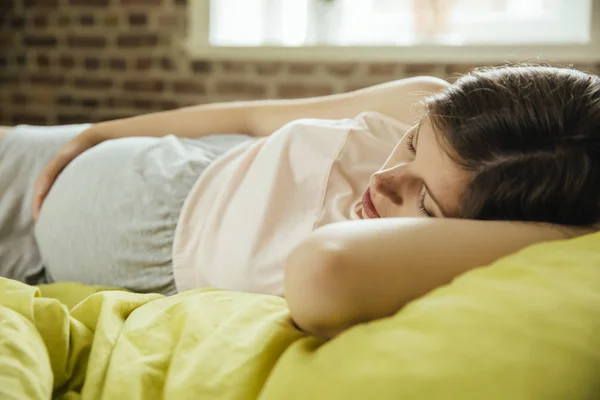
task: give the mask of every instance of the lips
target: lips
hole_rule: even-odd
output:
[[[370,218],[380,218],[380,216],[377,211],[372,201],[371,195],[370,188],[365,191],[365,192],[363,196],[362,203],[364,214]]]

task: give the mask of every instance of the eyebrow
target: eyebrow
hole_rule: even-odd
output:
[[[430,189],[425,181],[423,179],[423,184],[427,192],[442,214],[442,216],[447,218],[450,214],[441,206],[441,204],[436,198],[433,193]],[[422,120],[418,123],[417,130],[414,137],[415,144],[414,145],[417,154],[418,153],[417,148],[418,150],[418,142],[419,136]]]

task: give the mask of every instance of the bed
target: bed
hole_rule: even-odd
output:
[[[0,278],[0,399],[259,399],[263,400],[308,399],[600,399],[600,233],[569,240],[539,244],[460,276],[451,283],[411,303],[392,317],[357,326],[326,343],[294,329],[283,298],[209,289],[188,291],[168,298],[155,294],[134,294],[123,291],[65,283],[36,287]]]

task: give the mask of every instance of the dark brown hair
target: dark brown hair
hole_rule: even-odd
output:
[[[459,79],[445,90],[427,99],[425,105],[437,138],[450,157],[465,169],[473,173],[473,178],[462,194],[459,209],[459,217],[473,219],[534,221],[583,226],[592,225],[600,220],[600,77],[573,69],[528,65],[475,70]]]

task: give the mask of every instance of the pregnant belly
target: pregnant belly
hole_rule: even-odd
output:
[[[124,253],[123,249],[132,245],[130,237],[140,232],[136,222],[144,195],[144,176],[138,173],[139,156],[142,149],[147,148],[158,140],[153,138],[128,138],[105,142],[85,152],[70,163],[58,177],[43,204],[36,227],[36,238],[44,264],[52,278],[57,281],[76,281],[94,284],[115,285],[114,279],[103,274],[111,265],[120,264]]]

